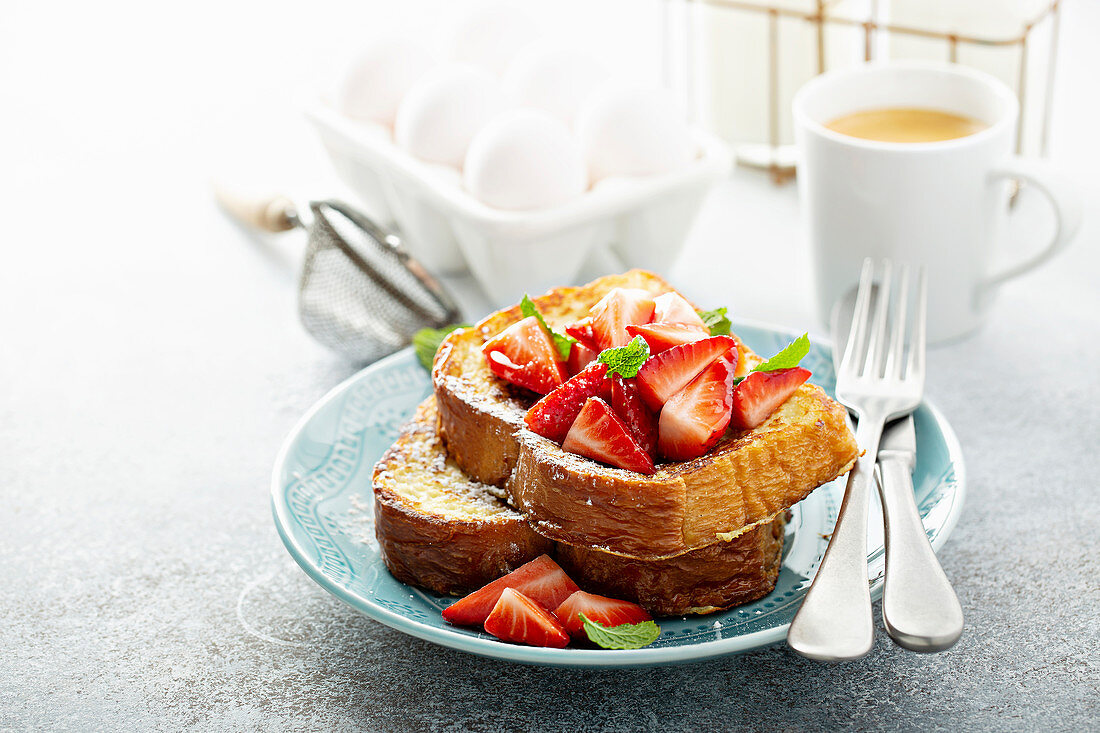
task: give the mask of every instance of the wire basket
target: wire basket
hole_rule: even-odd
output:
[[[697,119],[735,146],[738,164],[767,170],[778,184],[794,176],[793,127],[790,108],[793,95],[805,81],[828,70],[879,59],[939,59],[978,68],[995,75],[1014,89],[1022,104],[1016,145],[1019,153],[1045,155],[1048,150],[1060,17],[1059,0],[698,0],[665,0],[664,70],[666,84],[681,91],[682,101]]]

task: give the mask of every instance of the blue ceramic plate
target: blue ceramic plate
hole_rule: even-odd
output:
[[[371,470],[420,401],[431,393],[429,377],[409,348],[370,366],[334,389],[306,414],[286,440],[273,470],[272,503],[276,526],[291,555],[314,581],[358,611],[398,630],[435,643],[486,656],[536,664],[603,667],[669,664],[741,652],[781,641],[824,552],[844,490],[842,480],[822,486],[793,508],[793,520],[788,524],[783,563],[774,592],[753,603],[709,616],[661,619],[662,636],[651,646],[640,650],[549,649],[507,644],[479,631],[449,626],[439,614],[452,600],[399,583],[386,571],[373,538]],[[925,401],[914,414],[919,454],[913,480],[918,507],[933,548],[941,548],[957,521],[964,499],[964,466],[957,439],[940,413]],[[795,336],[791,333],[758,325],[741,324],[734,330],[757,353],[774,354]],[[869,531],[869,581],[874,599],[881,595],[884,554],[880,516],[873,511]],[[803,364],[814,373],[813,380],[831,393],[836,380],[828,347],[816,344]]]

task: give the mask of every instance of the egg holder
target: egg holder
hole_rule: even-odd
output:
[[[525,292],[540,293],[574,279],[595,247],[607,246],[624,265],[666,272],[679,254],[698,210],[710,187],[729,173],[733,157],[725,142],[702,130],[693,130],[700,154],[689,166],[668,173],[645,177],[605,179],[576,199],[552,208],[521,212],[498,210],[483,204],[464,190],[458,170],[417,160],[396,145],[385,128],[347,118],[322,98],[307,107],[306,116],[317,130],[339,177],[354,191],[368,215],[400,230],[410,252],[435,273],[456,273],[468,269],[494,303],[501,306],[518,301]]]

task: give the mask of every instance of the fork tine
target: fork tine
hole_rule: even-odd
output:
[[[908,329],[908,309],[910,270],[908,263],[901,263],[899,267],[898,281],[900,286],[898,296],[898,303],[895,320],[895,327],[892,331],[891,341],[883,373],[886,378],[900,378],[902,374],[904,347]]]
[[[885,355],[886,341],[886,333],[890,302],[892,262],[888,259],[883,261],[883,272],[882,277],[877,288],[875,313],[867,351],[863,374],[873,376],[880,376]]]
[[[927,274],[925,266],[920,266],[918,273],[918,290],[915,315],[913,337],[911,341],[908,364],[905,376],[907,380],[914,379],[923,379],[925,368],[927,291]]]
[[[856,302],[853,313],[847,345],[841,363],[839,373],[855,373],[856,365],[862,359],[863,343],[866,333],[871,294],[873,286],[874,262],[869,257],[864,260],[861,272]]]

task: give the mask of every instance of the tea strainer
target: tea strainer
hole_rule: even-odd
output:
[[[283,196],[250,198],[216,187],[216,197],[225,210],[240,222],[260,231],[276,233],[299,227],[308,231],[308,243],[299,284],[299,316],[307,331],[321,343],[355,361],[372,362],[409,344],[417,331],[425,327],[438,328],[459,321],[460,311],[441,285],[404,248],[398,235],[387,231],[350,206],[334,199],[310,202],[311,222],[304,222],[292,200]]]

